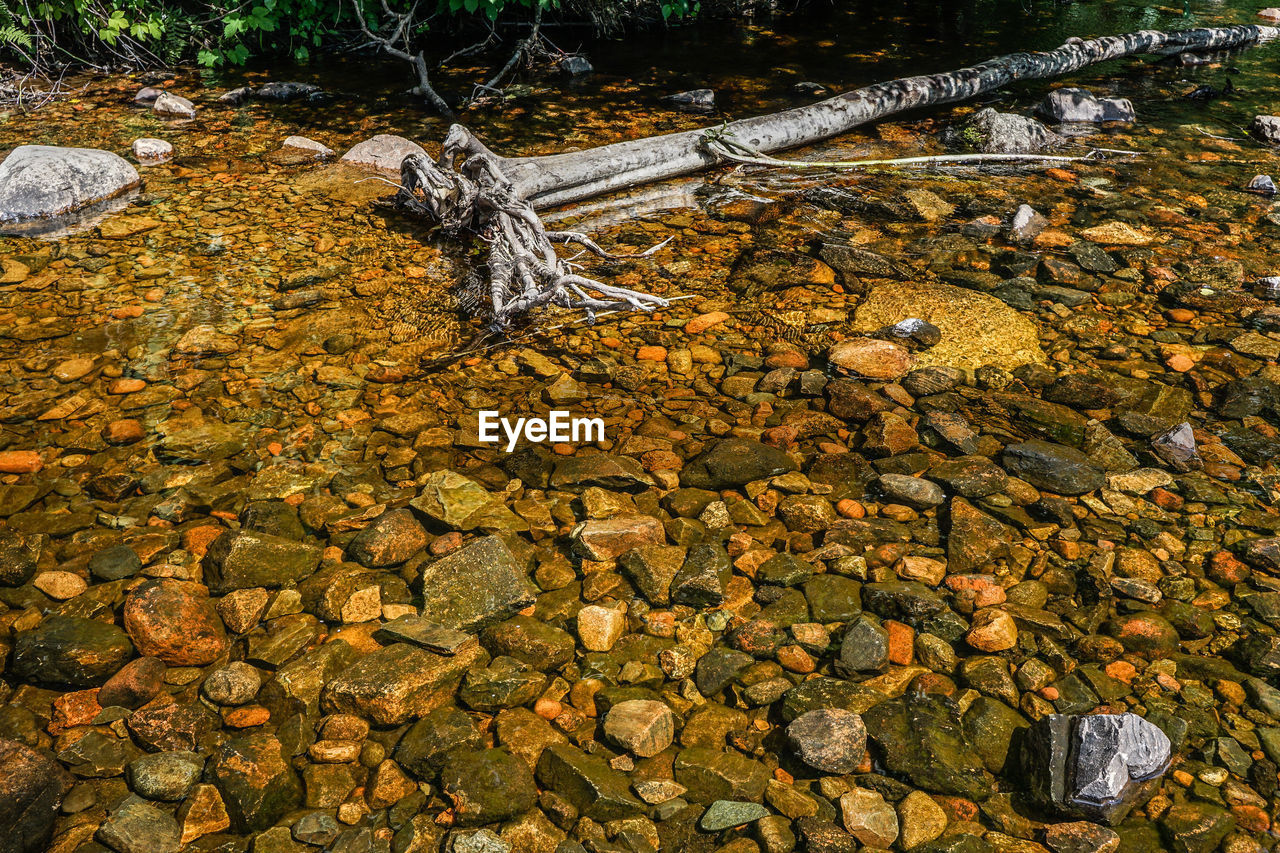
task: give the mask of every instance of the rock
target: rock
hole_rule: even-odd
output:
[[[297,100],[315,100],[324,93],[322,88],[316,85],[294,81],[271,81],[254,90],[253,95],[259,99],[280,102],[289,102]]]
[[[1050,92],[1037,108],[1037,112],[1053,121],[1061,123],[1069,122],[1098,123],[1109,121],[1133,122],[1136,118],[1132,103],[1127,99],[1098,98],[1088,91],[1077,88],[1060,88]]]
[[[154,657],[140,657],[129,662],[105,682],[98,691],[97,700],[102,707],[118,706],[133,710],[143,706],[159,693],[163,686],[163,678],[166,668],[164,662]]]
[[[1269,196],[1276,195],[1278,191],[1275,183],[1271,176],[1259,174],[1253,177],[1245,188],[1249,191]]]
[[[393,643],[361,658],[330,681],[323,688],[322,701],[327,710],[367,717],[384,726],[400,725],[439,707],[453,698],[465,671],[479,660],[483,652],[478,645],[465,648],[455,655],[439,655],[406,643]]]
[[[455,820],[458,826],[476,826],[511,819],[533,808],[537,801],[538,793],[531,770],[526,763],[502,749],[489,749],[455,754],[443,767],[440,778],[442,791],[452,802]]]
[[[405,563],[426,548],[429,538],[426,530],[409,509],[397,509],[385,512],[372,523],[356,534],[347,547],[347,554],[354,561],[369,568],[385,568]]]
[[[948,822],[947,812],[931,797],[922,791],[912,791],[897,804],[898,823],[900,828],[898,842],[904,850],[909,850],[932,841],[941,836],[946,829]]]
[[[0,164],[0,222],[19,222],[62,215],[120,195],[138,186],[141,180],[136,170],[118,155],[103,150],[24,145],[13,150]]]
[[[589,651],[603,652],[611,650],[626,629],[626,615],[622,610],[596,605],[589,605],[579,610],[577,617],[577,631],[580,644]]]
[[[1081,452],[1073,448],[1038,440],[1007,446],[1001,459],[1007,471],[1041,489],[1060,495],[1081,495],[1102,487],[1105,481],[1105,473]]]
[[[1013,617],[1004,611],[994,607],[981,609],[974,614],[971,628],[966,637],[966,641],[972,646],[980,651],[991,653],[1005,651],[1014,647],[1017,642],[1018,630]]]
[[[170,665],[183,666],[202,666],[210,663],[228,651],[228,642],[223,624],[202,586],[194,583],[169,579],[146,581],[129,594],[123,609],[123,624],[140,655],[155,657]]]
[[[575,552],[590,560],[605,561],[614,559],[629,551],[646,546],[665,545],[666,535],[662,524],[658,519],[648,516],[632,514],[626,514],[604,519],[589,519],[575,528],[571,535]]]
[[[261,587],[272,589],[295,584],[315,572],[320,562],[321,551],[319,547],[267,534],[242,530],[238,531],[226,530],[211,543],[203,560],[206,581],[212,594],[221,595],[237,590]]]
[[[838,708],[824,708],[806,712],[795,719],[785,728],[788,742],[803,762],[824,773],[842,775],[854,773],[861,766],[866,754],[866,729],[860,715]]]
[[[159,162],[172,158],[174,150],[172,144],[164,140],[152,138],[138,138],[132,144],[132,150],[134,157],[140,161],[149,162]]]
[[[152,104],[164,91],[150,86],[145,86],[138,90],[134,97],[134,103],[143,104]]]
[[[618,559],[619,568],[653,606],[670,604],[670,584],[683,565],[687,550],[678,546],[656,545],[642,545],[620,555]]]
[[[4,827],[5,835],[0,842],[0,849],[10,853],[42,853],[49,848],[59,807],[73,783],[72,777],[56,762],[45,754],[15,741],[0,738],[0,827]]]
[[[888,664],[889,640],[887,631],[871,617],[860,616],[848,625],[842,638],[839,657],[836,662],[836,669],[843,673],[878,672]]]
[[[1172,745],[1162,730],[1134,713],[1078,716],[1051,714],[1035,722],[1027,735],[1023,753],[1023,766],[1030,784],[1030,793],[1041,805],[1058,813],[1110,825],[1120,822],[1134,806],[1141,805],[1156,789],[1171,760]]]
[[[486,649],[495,656],[506,656],[513,657],[542,671],[557,669],[573,660],[575,652],[574,638],[568,632],[529,616],[517,615],[508,620],[485,629],[481,638]]]
[[[962,147],[973,148],[985,153],[1039,153],[1063,145],[1064,139],[1036,120],[1009,113],[1000,113],[989,107],[978,111],[960,130],[949,134],[949,142],[960,143]]]
[[[152,104],[153,111],[160,114],[175,116],[185,119],[195,119],[196,111],[193,102],[185,98],[163,91]]]
[[[499,536],[487,536],[471,543],[459,550],[423,567],[421,581],[423,594],[422,617],[447,627],[468,631],[478,631],[490,625],[503,621],[534,602],[536,592],[525,572]]]
[[[1250,126],[1250,132],[1264,142],[1274,145],[1280,145],[1280,116],[1271,116],[1257,115]],[[4,209],[0,205],[0,210]]]
[[[1015,242],[1030,242],[1048,227],[1049,221],[1028,204],[1022,204],[1015,212],[1011,220],[1009,228],[1009,238]]]
[[[945,493],[936,483],[916,477],[898,474],[882,474],[876,484],[889,502],[904,504],[918,510],[926,509],[940,505],[945,501]]]
[[[609,709],[604,721],[604,733],[612,742],[642,758],[652,757],[669,747],[674,740],[675,730],[675,718],[669,707],[660,701],[636,699],[620,702]]]
[[[994,790],[994,779],[985,769],[975,749],[962,729],[956,709],[944,697],[923,694],[882,702],[862,713],[869,738],[879,746],[885,768],[927,791],[944,794],[953,794],[981,801],[986,799]]]
[[[218,102],[229,106],[240,106],[249,101],[254,91],[249,86],[244,86],[225,92],[218,97]]]
[[[7,528],[0,530],[0,584],[13,587],[20,586],[28,581],[34,575],[42,548],[43,537],[39,535],[24,535]]]
[[[613,491],[640,491],[654,484],[653,480],[636,461],[628,457],[609,454],[593,454],[568,457],[557,463],[550,479],[550,487],[578,493],[593,486]]]
[[[870,338],[857,338],[836,343],[827,353],[828,362],[848,372],[871,379],[890,381],[901,378],[916,366],[916,358],[906,349],[894,343]]]
[[[699,828],[706,832],[717,832],[746,825],[769,815],[769,810],[760,804],[727,800],[717,800],[710,805],[699,820]]]
[[[146,799],[170,802],[182,800],[199,780],[204,768],[204,759],[196,753],[172,751],[145,755],[132,761],[126,769],[126,778],[130,788],[133,792]]]
[[[770,774],[763,764],[736,753],[701,747],[692,747],[680,751],[675,760],[674,769],[676,781],[688,788],[686,799],[703,805],[721,799],[760,801]]]
[[[113,624],[77,616],[50,615],[33,629],[17,635],[13,647],[12,669],[15,676],[31,683],[78,687],[99,686],[120,669],[135,653],[128,634]]]
[[[941,338],[936,345],[913,355],[912,367],[949,367],[973,369],[988,365],[997,365],[1009,370],[1025,364],[1044,364],[1046,357],[1040,346],[1038,329],[1031,320],[993,296],[964,288],[933,282],[902,281],[884,283],[872,289],[854,312],[854,331],[867,332],[913,317],[926,321],[940,329]]]
[[[229,706],[243,705],[255,698],[261,686],[261,678],[254,667],[242,661],[234,661],[209,673],[202,684],[201,691],[205,698],[216,705]]]
[[[536,779],[543,789],[552,791],[569,802],[581,816],[597,821],[607,821],[632,817],[645,811],[645,805],[630,793],[627,777],[612,768],[604,758],[598,755],[590,755],[568,744],[557,743],[546,746],[537,763]]]
[[[684,564],[672,580],[670,589],[671,601],[675,604],[683,604],[695,607],[715,607],[723,602],[728,584],[732,575],[732,564],[725,549],[717,544],[706,543],[693,546],[688,551]]]
[[[420,494],[409,505],[415,510],[458,531],[481,530],[487,532],[499,532],[505,530],[522,530],[528,527],[503,504],[500,496],[493,495],[475,481],[453,471],[435,471],[427,477]]]
[[[1144,246],[1153,242],[1153,237],[1123,222],[1111,221],[1088,228],[1080,233],[1083,238],[1092,242],[1104,245],[1125,246]]]
[[[312,153],[318,159],[326,159],[334,156],[334,151],[326,146],[307,137],[294,135],[287,137],[282,144],[282,148],[289,148]]]
[[[1151,438],[1151,449],[1173,469],[1180,472],[1186,472],[1203,468],[1204,464],[1198,452],[1192,428],[1189,423],[1183,422]]]
[[[898,818],[894,808],[885,801],[881,793],[864,788],[856,787],[840,797],[840,807],[845,828],[858,842],[871,848],[889,849],[898,838],[899,832]]]
[[[561,59],[558,66],[563,73],[576,77],[592,73],[594,69],[592,65],[586,57],[578,54],[570,54]]]
[[[181,846],[181,833],[176,820],[170,814],[134,797],[129,797],[111,813],[96,833],[96,838],[117,853],[177,853]]]
[[[702,88],[675,93],[663,97],[663,101],[685,108],[708,109],[713,108],[715,101],[715,92],[710,89]]]
[[[419,154],[427,156],[425,150],[414,142],[398,136],[383,134],[378,134],[368,140],[356,144],[342,156],[341,162],[346,164],[390,171],[399,174],[402,162],[408,155]]]
[[[274,736],[264,732],[228,740],[214,752],[210,766],[210,778],[222,797],[232,824],[238,832],[256,833],[270,827],[287,812],[301,805],[303,791],[298,776],[284,758],[280,741]]]
[[[686,464],[680,475],[681,485],[685,487],[716,490],[741,486],[754,481],[766,479],[798,469],[795,461],[783,451],[749,439],[729,438],[717,441]]]
[[[1257,16],[1272,21],[1280,21],[1280,8],[1274,7],[1269,7],[1258,11]]]
[[[1232,815],[1220,806],[1205,802],[1184,802],[1173,805],[1160,819],[1162,833],[1173,853],[1212,853],[1220,848],[1222,841],[1235,826],[1236,821]]]
[[[1047,825],[1045,829],[1045,845],[1054,853],[1113,853],[1119,848],[1121,839],[1113,830],[1085,820]]]

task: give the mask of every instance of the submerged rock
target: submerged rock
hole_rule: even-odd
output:
[[[664,97],[663,101],[686,109],[709,110],[715,105],[715,94],[714,90],[703,88],[675,93]]]
[[[19,222],[62,215],[120,195],[138,186],[142,181],[135,168],[116,154],[104,150],[34,145],[24,145],[14,149],[0,165],[0,222]]]
[[[341,162],[351,165],[374,168],[399,173],[403,159],[412,154],[426,154],[425,150],[416,143],[402,137],[385,134],[379,134],[355,145],[342,156]]]
[[[42,853],[48,848],[59,806],[72,785],[72,777],[50,757],[23,744],[0,738],[0,825],[5,831],[5,837],[0,842],[0,849],[10,853]]]
[[[1131,122],[1135,120],[1136,116],[1132,103],[1127,99],[1100,98],[1085,90],[1077,88],[1059,88],[1049,93],[1037,108],[1037,112],[1056,122],[1063,123],[1075,122],[1086,123],[1099,123],[1109,121]]]
[[[1000,113],[989,107],[979,111],[960,128],[949,132],[946,141],[950,144],[987,153],[1038,153],[1063,145],[1064,139],[1034,119],[1008,113]]]
[[[1134,807],[1143,803],[1156,789],[1172,758],[1172,745],[1162,729],[1135,714],[1075,715],[1051,714],[1034,723],[1028,733],[1023,750],[1023,764],[1031,794],[1042,806],[1057,813],[1112,825],[1121,821]]]

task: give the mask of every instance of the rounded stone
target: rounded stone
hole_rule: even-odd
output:
[[[1008,650],[1017,643],[1018,631],[1015,621],[1007,612],[994,608],[985,608],[975,613],[966,639],[970,646],[981,651],[991,653]]]
[[[126,769],[126,779],[132,791],[146,799],[164,801],[175,801],[183,799],[200,777],[204,766],[204,759],[192,752],[161,752],[143,756],[131,762]]]
[[[855,772],[861,766],[866,754],[866,729],[861,717],[853,712],[836,708],[823,708],[806,712],[791,722],[786,729],[787,738],[799,757],[807,764],[822,772],[841,775]]]
[[[233,706],[245,704],[256,696],[261,685],[261,678],[254,667],[242,661],[236,661],[213,671],[207,676],[201,688],[202,693],[209,701],[221,706]]]
[[[146,581],[134,590],[126,600],[123,611],[124,626],[141,654],[158,657],[167,664],[178,666],[201,666],[211,663],[227,651],[228,643],[224,627],[203,587],[197,584],[169,579]]]

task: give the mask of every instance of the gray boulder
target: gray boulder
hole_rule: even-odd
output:
[[[385,134],[379,134],[355,145],[342,156],[341,162],[350,165],[399,172],[404,159],[411,154],[426,154],[423,148],[410,140],[397,136]]]
[[[1127,99],[1099,98],[1086,90],[1075,88],[1061,88],[1048,93],[1036,110],[1039,114],[1057,123],[1097,123],[1109,121],[1133,122],[1136,116],[1132,103]]]
[[[1255,117],[1250,127],[1251,134],[1263,141],[1273,145],[1280,145],[1280,116],[1266,116],[1260,115]]]
[[[138,186],[142,181],[135,168],[118,155],[104,150],[31,145],[17,147],[0,165],[0,222],[21,222],[67,214],[120,195]]]
[[[1034,119],[1007,113],[1000,113],[991,108],[985,108],[977,113],[961,128],[948,134],[947,143],[960,147],[973,149],[986,153],[1037,153],[1055,148],[1063,143],[1063,138]]]
[[[1056,813],[1111,825],[1118,823],[1135,807],[1146,801],[1155,791],[1172,758],[1172,743],[1160,728],[1134,713],[1087,715],[1049,715],[1036,722],[1030,729],[1023,747],[1023,764],[1031,794],[1040,805]]]

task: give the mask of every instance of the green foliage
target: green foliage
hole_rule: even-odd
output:
[[[207,68],[242,65],[253,58],[287,56],[304,63],[315,53],[358,31],[358,13],[376,32],[383,12],[382,0],[125,0],[37,0],[21,5],[0,0],[0,50],[9,45],[27,48],[57,45],[63,54],[93,61],[125,61],[135,65],[194,61]],[[387,0],[393,12],[403,13],[417,6],[418,23],[413,35],[420,36],[427,30],[426,18],[431,18],[433,28],[464,23],[469,17],[494,22],[502,15],[528,18],[540,7],[544,12],[560,9],[559,0],[413,0]],[[666,21],[695,16],[700,0],[640,0],[604,0],[625,14],[643,15],[643,7]]]

